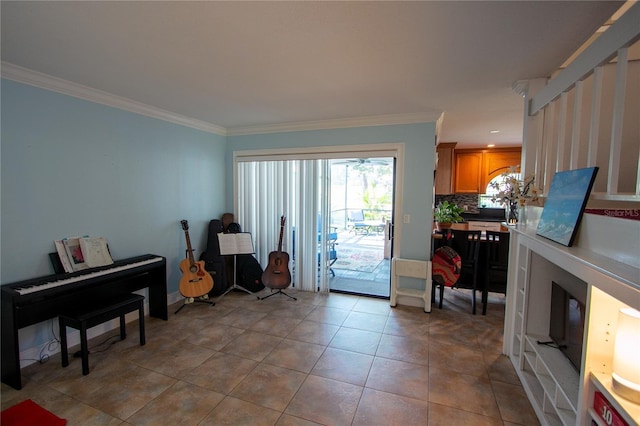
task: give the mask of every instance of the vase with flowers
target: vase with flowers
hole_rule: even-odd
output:
[[[508,224],[516,224],[518,221],[518,216],[519,208],[523,207],[527,201],[536,201],[538,198],[538,191],[534,184],[535,180],[535,176],[531,175],[522,180],[519,177],[519,173],[517,172],[518,166],[511,166],[508,170],[501,174],[499,179],[490,183],[490,186],[496,191],[492,198],[492,202],[499,202],[507,209],[506,214]]]

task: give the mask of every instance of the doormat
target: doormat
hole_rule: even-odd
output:
[[[342,247],[338,244],[336,248],[338,260],[331,266],[336,269],[342,269],[363,272],[372,272],[376,269],[383,259],[383,251],[382,247],[378,249],[368,249],[360,247]]]
[[[0,425],[5,426],[66,426],[67,420],[59,418],[30,399],[28,399],[4,410],[0,414]]]

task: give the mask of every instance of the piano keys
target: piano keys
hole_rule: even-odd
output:
[[[99,276],[113,274],[120,271],[134,268],[156,262],[162,261],[163,257],[152,257],[152,258],[119,266],[110,265],[106,268],[96,270],[82,271],[74,276],[67,278],[48,280],[36,279],[36,282],[23,282],[11,287],[22,296],[28,294],[63,286],[76,282],[88,280]]]
[[[148,292],[149,316],[168,320],[166,273],[166,261],[164,257],[149,254],[117,261],[110,265],[89,269],[67,274],[54,274],[0,286],[1,300],[1,359],[2,381],[16,389],[21,389],[18,329],[57,317],[62,308],[77,305],[118,293],[127,293],[147,288]]]

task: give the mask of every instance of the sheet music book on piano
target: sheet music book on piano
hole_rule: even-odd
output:
[[[86,264],[90,268],[101,266],[109,265],[114,263],[108,249],[106,239],[103,237],[84,237],[79,239],[80,247]]]
[[[63,240],[55,240],[54,242],[58,256],[63,267],[65,272],[69,273],[74,272],[64,246]],[[55,264],[54,267],[55,270]]]
[[[73,237],[69,238],[62,239],[69,261],[74,272],[88,268],[83,256],[79,240],[82,237]]]
[[[249,232],[242,232],[240,233],[219,233],[218,238],[220,249],[220,254],[223,255],[248,254],[253,254],[254,250],[251,235]]]

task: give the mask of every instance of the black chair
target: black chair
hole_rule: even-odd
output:
[[[481,231],[457,230],[451,230],[452,236],[448,241],[450,246],[460,255],[462,263],[460,277],[455,287],[468,289],[472,289],[472,313],[476,315],[476,291],[482,289],[478,287],[478,279],[479,257],[481,238]]]
[[[444,286],[452,287],[456,285],[460,277],[461,265],[461,258],[457,252],[447,245],[443,245],[436,249],[432,258],[432,288],[431,301],[435,304],[435,291],[437,286],[440,290],[440,295],[439,308],[442,309],[443,304]]]
[[[506,294],[508,274],[508,261],[510,234],[506,232],[486,231],[486,240],[483,244],[486,249],[485,277],[485,281],[482,293],[483,313],[481,314],[486,315],[486,312],[489,292],[501,293]]]

